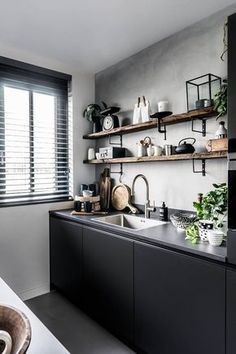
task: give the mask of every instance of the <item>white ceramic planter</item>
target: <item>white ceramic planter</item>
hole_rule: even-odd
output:
[[[209,220],[200,220],[199,223],[199,235],[201,240],[205,242],[209,241],[208,240],[208,231],[213,229],[214,224],[213,221]]]
[[[222,231],[218,230],[208,230],[207,237],[210,244],[210,245],[215,246],[219,246],[221,245],[223,240],[224,234]]]

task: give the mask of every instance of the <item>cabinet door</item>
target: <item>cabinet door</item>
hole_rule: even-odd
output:
[[[236,68],[235,64],[236,60],[236,48],[235,44],[236,30],[236,14],[232,14],[234,15],[229,16],[228,21],[228,128],[229,148],[229,152],[236,152],[236,122],[235,118],[236,110],[236,104],[235,100],[236,92]]]
[[[82,227],[75,223],[52,217],[50,217],[50,276],[51,286],[55,287],[66,295],[75,302],[79,302],[81,295],[82,273]]]
[[[117,335],[131,343],[133,335],[133,242],[124,238],[108,233],[89,228],[84,228],[83,233],[83,259],[84,281],[84,304],[86,311],[92,316]]]
[[[226,307],[227,311],[227,318],[226,316],[227,322],[227,332],[226,330],[227,336],[227,354],[235,354],[236,352],[236,271],[228,270],[227,273],[227,303]]]
[[[137,243],[134,247],[134,279],[135,307],[135,344],[143,353],[154,354],[225,354],[225,271],[220,266],[185,255],[175,253],[171,251]]]

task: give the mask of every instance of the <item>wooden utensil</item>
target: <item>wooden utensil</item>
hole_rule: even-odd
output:
[[[131,191],[129,187],[127,185],[123,184],[117,184],[112,190],[112,195],[111,200],[112,198],[112,203],[113,207],[117,210],[124,210],[127,206],[131,211],[133,213],[137,213],[138,211],[138,209],[131,204]]]
[[[110,172],[109,168],[105,168],[100,178],[100,192],[101,204],[101,208],[104,210],[108,210],[110,205],[111,184],[111,182]]]

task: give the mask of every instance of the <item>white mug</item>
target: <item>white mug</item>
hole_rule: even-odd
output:
[[[158,112],[164,112],[169,111],[169,103],[166,99],[165,101],[163,100],[164,101],[160,101],[157,103],[158,107]]]
[[[161,156],[163,152],[163,150],[161,146],[153,146],[154,156]]]
[[[151,145],[150,144],[147,148],[147,155],[150,156],[148,157],[153,156],[153,151],[154,153],[153,148],[153,146]]]
[[[93,148],[89,148],[88,151],[88,160],[92,160],[95,159],[95,149]]]

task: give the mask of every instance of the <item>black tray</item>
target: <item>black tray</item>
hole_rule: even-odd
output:
[[[100,114],[105,116],[110,115],[111,115],[120,111],[120,107],[116,107],[112,106],[113,107],[109,107],[104,110],[101,111]]]
[[[152,118],[162,119],[173,114],[173,112],[169,111],[165,111],[161,112],[157,112],[149,116]]]

